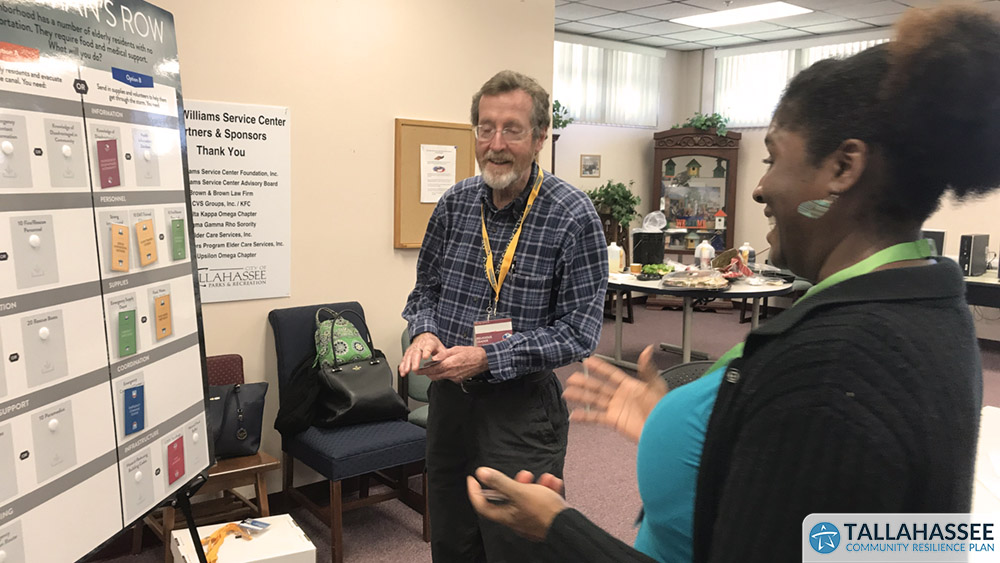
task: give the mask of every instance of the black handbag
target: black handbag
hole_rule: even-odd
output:
[[[332,365],[322,365],[319,373],[320,393],[315,406],[313,425],[320,427],[330,427],[396,419],[405,419],[408,414],[408,409],[404,401],[391,386],[393,373],[381,351],[375,349],[363,318],[355,312],[348,310],[343,313],[329,312],[346,320],[349,314],[364,329],[363,334],[368,347],[372,352],[372,358],[345,364],[340,363],[335,350]]]
[[[315,408],[321,387],[319,380],[319,369],[313,356],[307,356],[293,370],[286,381],[282,386],[279,395],[279,407],[275,420],[274,427],[281,433],[283,437],[290,438],[307,429],[313,424]]]
[[[215,446],[216,459],[252,455],[256,454],[260,446],[264,403],[268,382],[209,386],[208,421],[209,427]]]

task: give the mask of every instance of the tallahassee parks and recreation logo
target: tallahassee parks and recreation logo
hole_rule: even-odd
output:
[[[840,533],[837,527],[831,523],[827,522],[821,522],[812,527],[809,533],[809,545],[818,553],[825,554],[835,551],[840,543]]]

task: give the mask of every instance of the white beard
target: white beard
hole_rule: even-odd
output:
[[[503,191],[511,187],[511,186],[518,178],[518,171],[512,168],[510,170],[504,173],[496,174],[487,170],[484,170],[482,175],[485,182],[488,186],[495,190]]]
[[[520,167],[516,157],[509,153],[488,151],[483,156],[482,160],[479,164],[482,171],[482,176],[486,184],[494,190],[503,191],[513,188],[517,188],[513,184],[519,180],[526,171],[530,172],[531,161],[527,162],[527,167]],[[490,159],[495,157],[506,158],[511,163],[511,167],[507,172],[501,173],[497,173],[489,169],[489,163]]]

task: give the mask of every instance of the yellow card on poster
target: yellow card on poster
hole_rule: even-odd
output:
[[[172,335],[172,328],[170,302],[170,295],[166,294],[155,298],[154,307],[155,329],[157,341]]]
[[[130,239],[127,226],[120,224],[111,224],[111,270],[116,271],[129,272],[129,249]]]
[[[157,261],[157,253],[154,228],[152,219],[147,219],[136,223],[136,234],[138,243],[139,257],[141,266],[146,266]]]

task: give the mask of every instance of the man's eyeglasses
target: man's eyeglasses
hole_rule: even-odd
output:
[[[524,140],[528,135],[531,130],[515,127],[506,127],[499,131],[502,139],[506,142],[516,142]],[[482,141],[492,141],[499,130],[493,125],[477,125],[474,129],[477,140]]]

